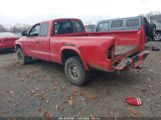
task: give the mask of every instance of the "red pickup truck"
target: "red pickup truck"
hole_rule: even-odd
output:
[[[150,51],[144,51],[144,48],[146,39],[143,26],[141,26],[138,30],[120,31],[109,32],[89,33],[85,32],[84,24],[78,19],[65,19],[56,19],[39,23],[34,25],[28,32],[23,32],[24,37],[23,37],[15,42],[16,48],[16,52],[18,59],[21,64],[26,64],[32,61],[33,58],[49,61],[55,62],[64,65],[65,73],[68,78],[72,84],[80,86],[84,84],[89,78],[90,70],[93,69],[97,69],[102,70],[108,72],[124,70],[127,70],[131,68],[137,68],[142,62],[146,57]]]

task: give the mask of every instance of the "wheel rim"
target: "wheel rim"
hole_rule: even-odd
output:
[[[157,34],[154,35],[154,39],[157,41],[160,41],[161,39],[161,35],[157,33]]]
[[[78,80],[80,76],[80,73],[77,66],[74,64],[70,64],[68,69],[70,77],[74,80]]]
[[[23,56],[21,52],[17,52],[17,56],[19,61],[22,62],[23,60]]]

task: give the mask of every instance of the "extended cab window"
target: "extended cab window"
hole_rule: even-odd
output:
[[[54,23],[54,33],[55,35],[60,34],[77,33],[75,32],[85,32],[84,26],[83,25],[81,21],[75,20],[65,20],[63,21],[58,21]]]
[[[115,20],[117,21],[112,21],[111,27],[114,28],[124,27],[123,26],[123,20]]]
[[[73,33],[74,29],[73,31],[73,25],[71,21],[57,21],[59,22],[55,22],[54,27],[54,34],[64,34]]]
[[[97,28],[97,32],[104,32],[109,30],[109,22],[103,22],[99,24]]]
[[[43,37],[47,37],[48,33],[48,29],[49,25],[48,22],[44,22],[46,23],[42,23],[40,27],[40,36]]]
[[[40,30],[40,24],[36,24],[38,25],[33,26],[30,31],[29,34],[29,36],[39,36]]]
[[[139,26],[139,19],[128,19],[130,20],[126,20],[126,27],[135,27]]]

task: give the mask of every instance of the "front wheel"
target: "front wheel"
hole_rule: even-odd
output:
[[[16,53],[18,60],[20,64],[24,65],[32,61],[32,58],[24,55],[22,49],[20,48],[19,47],[16,51]]]
[[[66,60],[65,65],[65,73],[68,78],[72,84],[79,86],[81,86],[88,81],[89,77],[89,72],[85,71],[83,67],[82,63],[79,57],[77,56],[73,56],[75,57],[72,57]]]

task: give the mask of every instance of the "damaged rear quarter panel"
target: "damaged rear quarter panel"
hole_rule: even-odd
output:
[[[93,41],[92,40],[90,44],[80,46],[79,48],[82,53],[84,59],[86,59],[88,65],[93,68],[99,69],[105,71],[111,71],[112,67],[111,60],[107,59],[107,53],[108,51],[111,46],[114,46],[115,42],[115,38],[113,37],[102,37],[98,38],[98,40]]]

